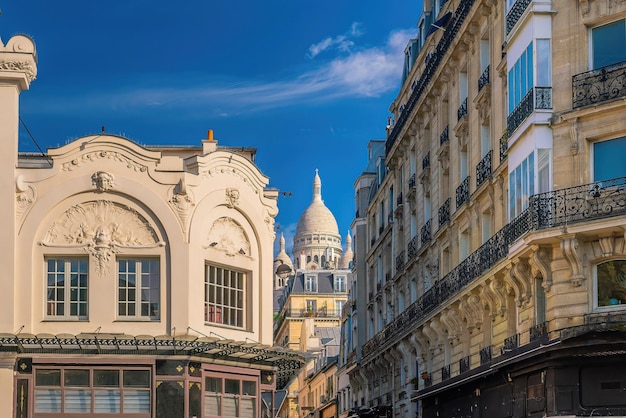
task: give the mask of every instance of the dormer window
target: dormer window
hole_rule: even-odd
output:
[[[305,279],[304,287],[306,292],[317,292],[317,277],[315,276],[306,276]]]

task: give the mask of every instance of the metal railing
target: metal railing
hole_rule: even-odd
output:
[[[573,109],[589,105],[600,103],[617,98],[626,97],[626,61],[614,64],[582,73],[572,76]]]
[[[450,198],[449,198],[439,207],[438,212],[438,221],[439,229],[441,229],[445,224],[449,222],[450,218]]]
[[[476,167],[476,188],[480,187],[486,180],[492,177],[492,156],[493,152],[491,149],[481,160]]]
[[[428,243],[432,240],[432,219],[429,219],[421,229],[420,234],[420,240],[422,245],[424,245]]]
[[[488,65],[484,70],[478,80],[478,90],[479,92],[483,89],[482,88],[489,84],[490,84],[490,65]]]
[[[456,210],[458,210],[465,202],[469,202],[469,181],[470,179],[468,175],[456,189]]]
[[[448,142],[449,140],[449,126],[446,126],[440,136],[440,145],[444,145],[443,144]]]
[[[507,116],[507,130],[511,135],[536,109],[552,109],[552,87],[532,87],[517,105],[513,111]]]
[[[468,115],[468,98],[466,97],[462,102],[457,111],[457,120],[459,120],[460,121],[463,117]]]
[[[506,16],[506,35],[508,35],[522,16],[524,12],[527,8],[531,1],[532,0],[517,0],[509,11]]]

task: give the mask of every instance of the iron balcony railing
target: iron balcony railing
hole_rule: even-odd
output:
[[[456,189],[456,210],[458,210],[464,203],[469,201],[469,176],[467,176]]]
[[[431,58],[425,62],[424,70],[420,76],[415,82],[415,87],[404,108],[387,138],[385,146],[386,154],[390,156],[390,151],[405,125],[408,121],[412,112],[434,76],[439,66],[442,64],[444,56],[452,44],[476,0],[461,0],[459,3],[439,41],[430,56]]]
[[[450,365],[446,365],[441,368],[441,377],[442,381],[445,380],[449,379],[451,376],[451,369]]]
[[[504,354],[513,350],[519,347],[520,335],[521,334],[515,334],[513,335],[508,337],[504,340],[503,345],[501,348],[501,354]]]
[[[479,354],[480,356],[480,364],[482,365],[488,363],[492,360],[492,346],[488,346],[481,349]]]
[[[403,249],[397,256],[395,262],[396,260],[396,273],[397,273],[402,270],[403,266],[404,268],[405,260],[405,252]]]
[[[489,84],[490,84],[490,65],[488,65],[484,70],[478,80],[478,90],[479,92],[483,89],[482,88]]]
[[[439,207],[438,212],[438,221],[439,229],[441,229],[450,219],[450,198],[449,198]]]
[[[397,206],[399,206],[403,204],[403,194],[401,193],[397,196],[396,201]]]
[[[617,98],[626,97],[626,61],[614,64],[575,75],[572,78],[573,108],[577,108],[589,105],[600,103]]]
[[[500,159],[500,163],[507,159],[508,155],[508,142],[509,136],[508,131],[506,128],[505,130],[499,141]]]
[[[440,145],[442,145],[449,141],[449,126],[446,126],[440,136]]]
[[[422,227],[420,233],[420,241],[422,245],[424,245],[430,242],[432,238],[432,219],[429,219]]]
[[[408,187],[411,189],[415,187],[416,185],[416,175],[414,172],[409,178],[408,183]]]
[[[491,149],[482,159],[476,166],[476,188],[480,187],[486,180],[492,177],[492,155],[493,153]]]
[[[626,215],[626,176],[615,179],[562,189],[531,196],[529,200],[529,207],[511,222],[507,224],[442,278],[397,316],[382,330],[362,346],[362,354],[364,358],[409,333],[420,321],[471,283],[508,256],[510,246],[525,234],[532,231],[563,226],[576,223],[582,223],[595,219]],[[422,244],[431,240],[430,221],[422,229],[421,234]],[[547,334],[547,330],[538,328],[531,331],[531,336]]]
[[[459,362],[459,373],[461,374],[470,370],[470,356],[466,356],[466,357],[460,359]]]
[[[510,135],[537,109],[552,109],[552,87],[533,87],[507,117],[507,129]]]
[[[545,322],[535,325],[530,328],[530,336],[529,338],[531,342],[538,340],[540,340],[546,338],[547,340],[548,334],[547,324],[548,323]]]
[[[408,261],[413,260],[417,255],[419,247],[418,242],[419,238],[417,235],[412,238],[408,244],[407,249]]]
[[[429,152],[423,157],[422,162],[422,169],[425,170],[429,168],[430,166],[430,152]]]
[[[457,120],[459,120],[460,121],[463,117],[468,115],[468,98],[466,97],[462,102],[457,111]]]
[[[528,6],[531,2],[531,0],[517,0],[513,5],[509,12],[507,13],[506,20],[506,35],[508,35],[522,16]]]

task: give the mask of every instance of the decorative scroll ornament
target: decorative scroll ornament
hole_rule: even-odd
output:
[[[73,206],[50,226],[44,239],[40,244],[49,247],[82,248],[95,258],[99,274],[104,274],[112,255],[119,252],[123,248],[152,248],[165,245],[159,241],[155,232],[146,220],[136,211],[132,208],[105,200],[97,201],[87,202]]]
[[[25,61],[16,61],[7,60],[3,61],[0,61],[0,71],[24,72],[29,83],[35,79],[36,75],[36,70],[33,64],[29,62]]]
[[[223,217],[216,220],[209,231],[208,238],[209,245],[204,248],[212,247],[224,251],[229,256],[234,256],[238,254],[243,255],[250,255],[250,242],[244,230],[233,218]]]
[[[114,187],[115,183],[113,175],[107,172],[103,171],[98,171],[92,175],[91,180],[92,178],[92,184],[96,187],[99,192],[105,192]]]
[[[561,236],[561,250],[567,261],[570,268],[570,282],[573,287],[577,287],[582,286],[585,278],[583,272],[582,259],[578,251],[579,243],[577,237],[572,234],[568,235]]]
[[[235,188],[227,188],[225,191],[227,207],[231,209],[238,205],[239,203],[239,190]]]
[[[87,152],[69,162],[63,163],[61,168],[65,171],[71,171],[85,163],[94,162],[101,159],[107,159],[121,163],[127,167],[127,168],[136,172],[147,172],[148,167],[133,160],[124,154],[118,152],[102,150],[99,151]]]
[[[193,193],[188,189],[184,178],[182,178],[176,186],[172,189],[169,203],[174,209],[180,220],[184,230],[186,231],[189,217],[192,207],[195,206],[195,199]]]
[[[36,195],[34,187],[30,186],[25,183],[22,174],[16,178],[16,211],[17,219],[20,219],[36,199]]]

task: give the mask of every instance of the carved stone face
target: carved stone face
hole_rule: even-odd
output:
[[[114,187],[114,176],[108,172],[100,171],[92,174],[92,184],[101,192],[105,192]]]

